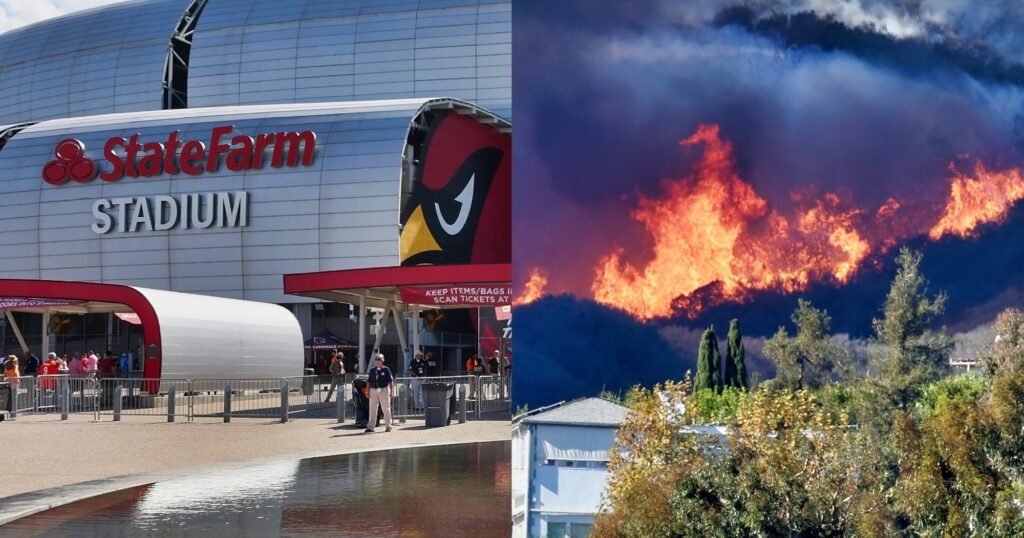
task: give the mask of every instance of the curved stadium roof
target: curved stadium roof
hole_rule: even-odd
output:
[[[390,99],[447,96],[475,102],[507,118],[511,115],[511,3],[504,0],[134,0],[49,20],[0,35],[0,125],[74,116],[167,109],[164,87],[172,42],[191,41],[187,54],[187,77],[178,76],[172,84],[187,90],[188,107]]]

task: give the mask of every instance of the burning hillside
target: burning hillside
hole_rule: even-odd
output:
[[[903,240],[924,235],[934,240],[949,234],[967,237],[981,224],[1002,221],[1013,203],[1024,197],[1024,185],[1019,168],[993,172],[978,160],[971,176],[954,170],[948,195],[938,204],[890,199],[874,211],[856,205],[849,198],[833,191],[814,198],[793,193],[794,207],[788,211],[772,207],[736,170],[732,144],[720,137],[718,125],[701,125],[694,134],[680,142],[681,147],[702,147],[702,156],[688,177],[662,181],[662,194],[657,197],[640,196],[631,217],[642,225],[652,242],[652,256],[640,264],[628,262],[624,248],[615,248],[596,263],[592,291],[595,300],[624,310],[643,320],[681,312],[692,317],[708,306],[728,301],[744,301],[755,291],[770,290],[790,293],[804,289],[812,282],[827,281],[844,284],[873,256]]]

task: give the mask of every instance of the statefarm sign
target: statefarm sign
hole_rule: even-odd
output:
[[[433,287],[400,287],[400,293],[404,303],[444,307],[498,306],[511,304],[511,286],[437,286]]]
[[[180,140],[180,130],[171,131],[164,141],[141,141],[139,133],[128,137],[112,137],[104,144],[103,157],[107,164],[101,172],[93,159],[85,155],[85,145],[79,140],[71,138],[58,141],[54,151],[55,158],[42,168],[43,181],[59,187],[69,182],[88,183],[98,177],[103,181],[116,182],[125,177],[133,178],[183,174],[193,176],[219,171],[222,163],[232,172],[262,169],[266,163],[272,168],[310,166],[314,161],[316,134],[312,131],[267,133],[251,136],[237,133],[233,125],[213,127],[208,140]],[[173,228],[243,227],[247,225],[248,192],[241,191],[168,195],[101,199],[94,202],[92,212],[97,221],[92,226],[94,233],[105,234],[115,229],[120,232],[134,232],[140,230],[167,230]]]

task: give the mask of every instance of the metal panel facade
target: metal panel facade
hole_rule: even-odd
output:
[[[507,118],[511,116],[511,2],[493,0],[400,0],[354,1],[298,0],[292,2],[236,0],[210,0],[201,15],[191,51],[188,94],[190,107],[266,103],[307,102],[446,96],[472,101]]]
[[[32,25],[0,35],[0,123],[34,121],[67,116],[160,109],[161,105],[163,70],[170,35],[183,12],[185,3],[180,0],[147,0],[111,5]]]
[[[342,101],[444,96],[474,101],[506,118],[511,118],[511,2],[494,0],[209,0],[200,16],[191,48],[188,79],[188,105],[194,107],[281,103]],[[164,68],[170,37],[190,1],[186,0],[138,0],[107,6],[31,25],[0,36],[0,124],[82,115],[161,109]]]
[[[0,269],[0,278],[30,278],[104,282],[271,302],[296,302],[296,298],[282,294],[282,274],[302,272],[399,265],[399,250],[402,156],[410,124],[424,100],[374,102],[195,109],[52,120],[31,126],[12,138],[0,153],[0,230],[0,248],[8,254]],[[171,130],[181,130],[180,140],[209,140],[212,127],[232,124],[237,132],[248,134],[312,130],[317,134],[315,156],[311,165],[230,172],[223,164],[218,170],[195,176],[163,174],[155,177],[126,177],[112,183],[97,178],[87,183],[48,184],[41,177],[42,166],[52,159],[59,139],[78,138],[103,171],[112,167],[102,160],[104,144],[109,137],[128,137],[139,132],[143,141],[164,141]],[[112,232],[100,235],[92,229],[94,200],[123,197],[222,192],[247,192],[248,220],[246,227]]]

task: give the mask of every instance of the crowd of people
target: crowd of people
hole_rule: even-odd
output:
[[[41,360],[31,351],[25,352],[23,362],[18,356],[11,354],[3,360],[4,380],[18,386],[21,377],[30,377],[64,375],[76,377],[103,378],[110,378],[129,375],[129,366],[127,358],[123,356],[120,361],[110,350],[101,358],[91,351],[86,352],[72,353],[70,360],[67,354],[60,355],[50,352],[45,360]]]

